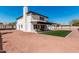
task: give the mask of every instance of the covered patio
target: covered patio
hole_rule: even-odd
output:
[[[56,23],[46,22],[32,22],[33,26],[33,29],[38,32],[43,31],[45,31],[52,30],[48,27],[52,26],[56,25],[54,24]]]

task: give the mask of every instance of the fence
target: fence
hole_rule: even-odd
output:
[[[5,30],[12,29],[16,29],[16,26],[8,25],[0,25],[0,30]]]
[[[47,27],[51,30],[67,30],[78,29],[79,27],[79,26],[58,26],[60,27],[54,26],[49,26]]]

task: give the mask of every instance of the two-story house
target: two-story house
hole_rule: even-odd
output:
[[[23,16],[18,17],[17,20],[17,25],[16,23],[17,30],[21,30],[25,32],[35,32],[36,33],[42,31],[51,30],[48,28],[51,24],[52,26],[52,23],[48,22],[48,17],[37,13],[36,12],[28,11],[28,9],[29,8],[25,7],[23,9]]]

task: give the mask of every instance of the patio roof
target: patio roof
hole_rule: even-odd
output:
[[[57,23],[47,22],[39,22],[41,21],[37,22],[34,21],[34,23],[41,24],[49,24],[50,25],[55,24]],[[32,23],[33,23],[33,22],[32,21]]]
[[[46,22],[37,22],[37,24],[50,24],[50,25],[54,23]]]

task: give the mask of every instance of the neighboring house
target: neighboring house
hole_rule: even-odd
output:
[[[17,28],[15,29],[20,30],[26,32],[33,32],[38,33],[36,32],[44,31],[51,30],[52,27],[51,26],[55,23],[52,23],[48,22],[48,17],[37,13],[36,12],[28,11],[28,9],[29,8],[25,7],[23,9],[23,16],[21,16],[17,18],[17,22],[16,26]],[[51,28],[50,29],[50,27],[51,27]]]

